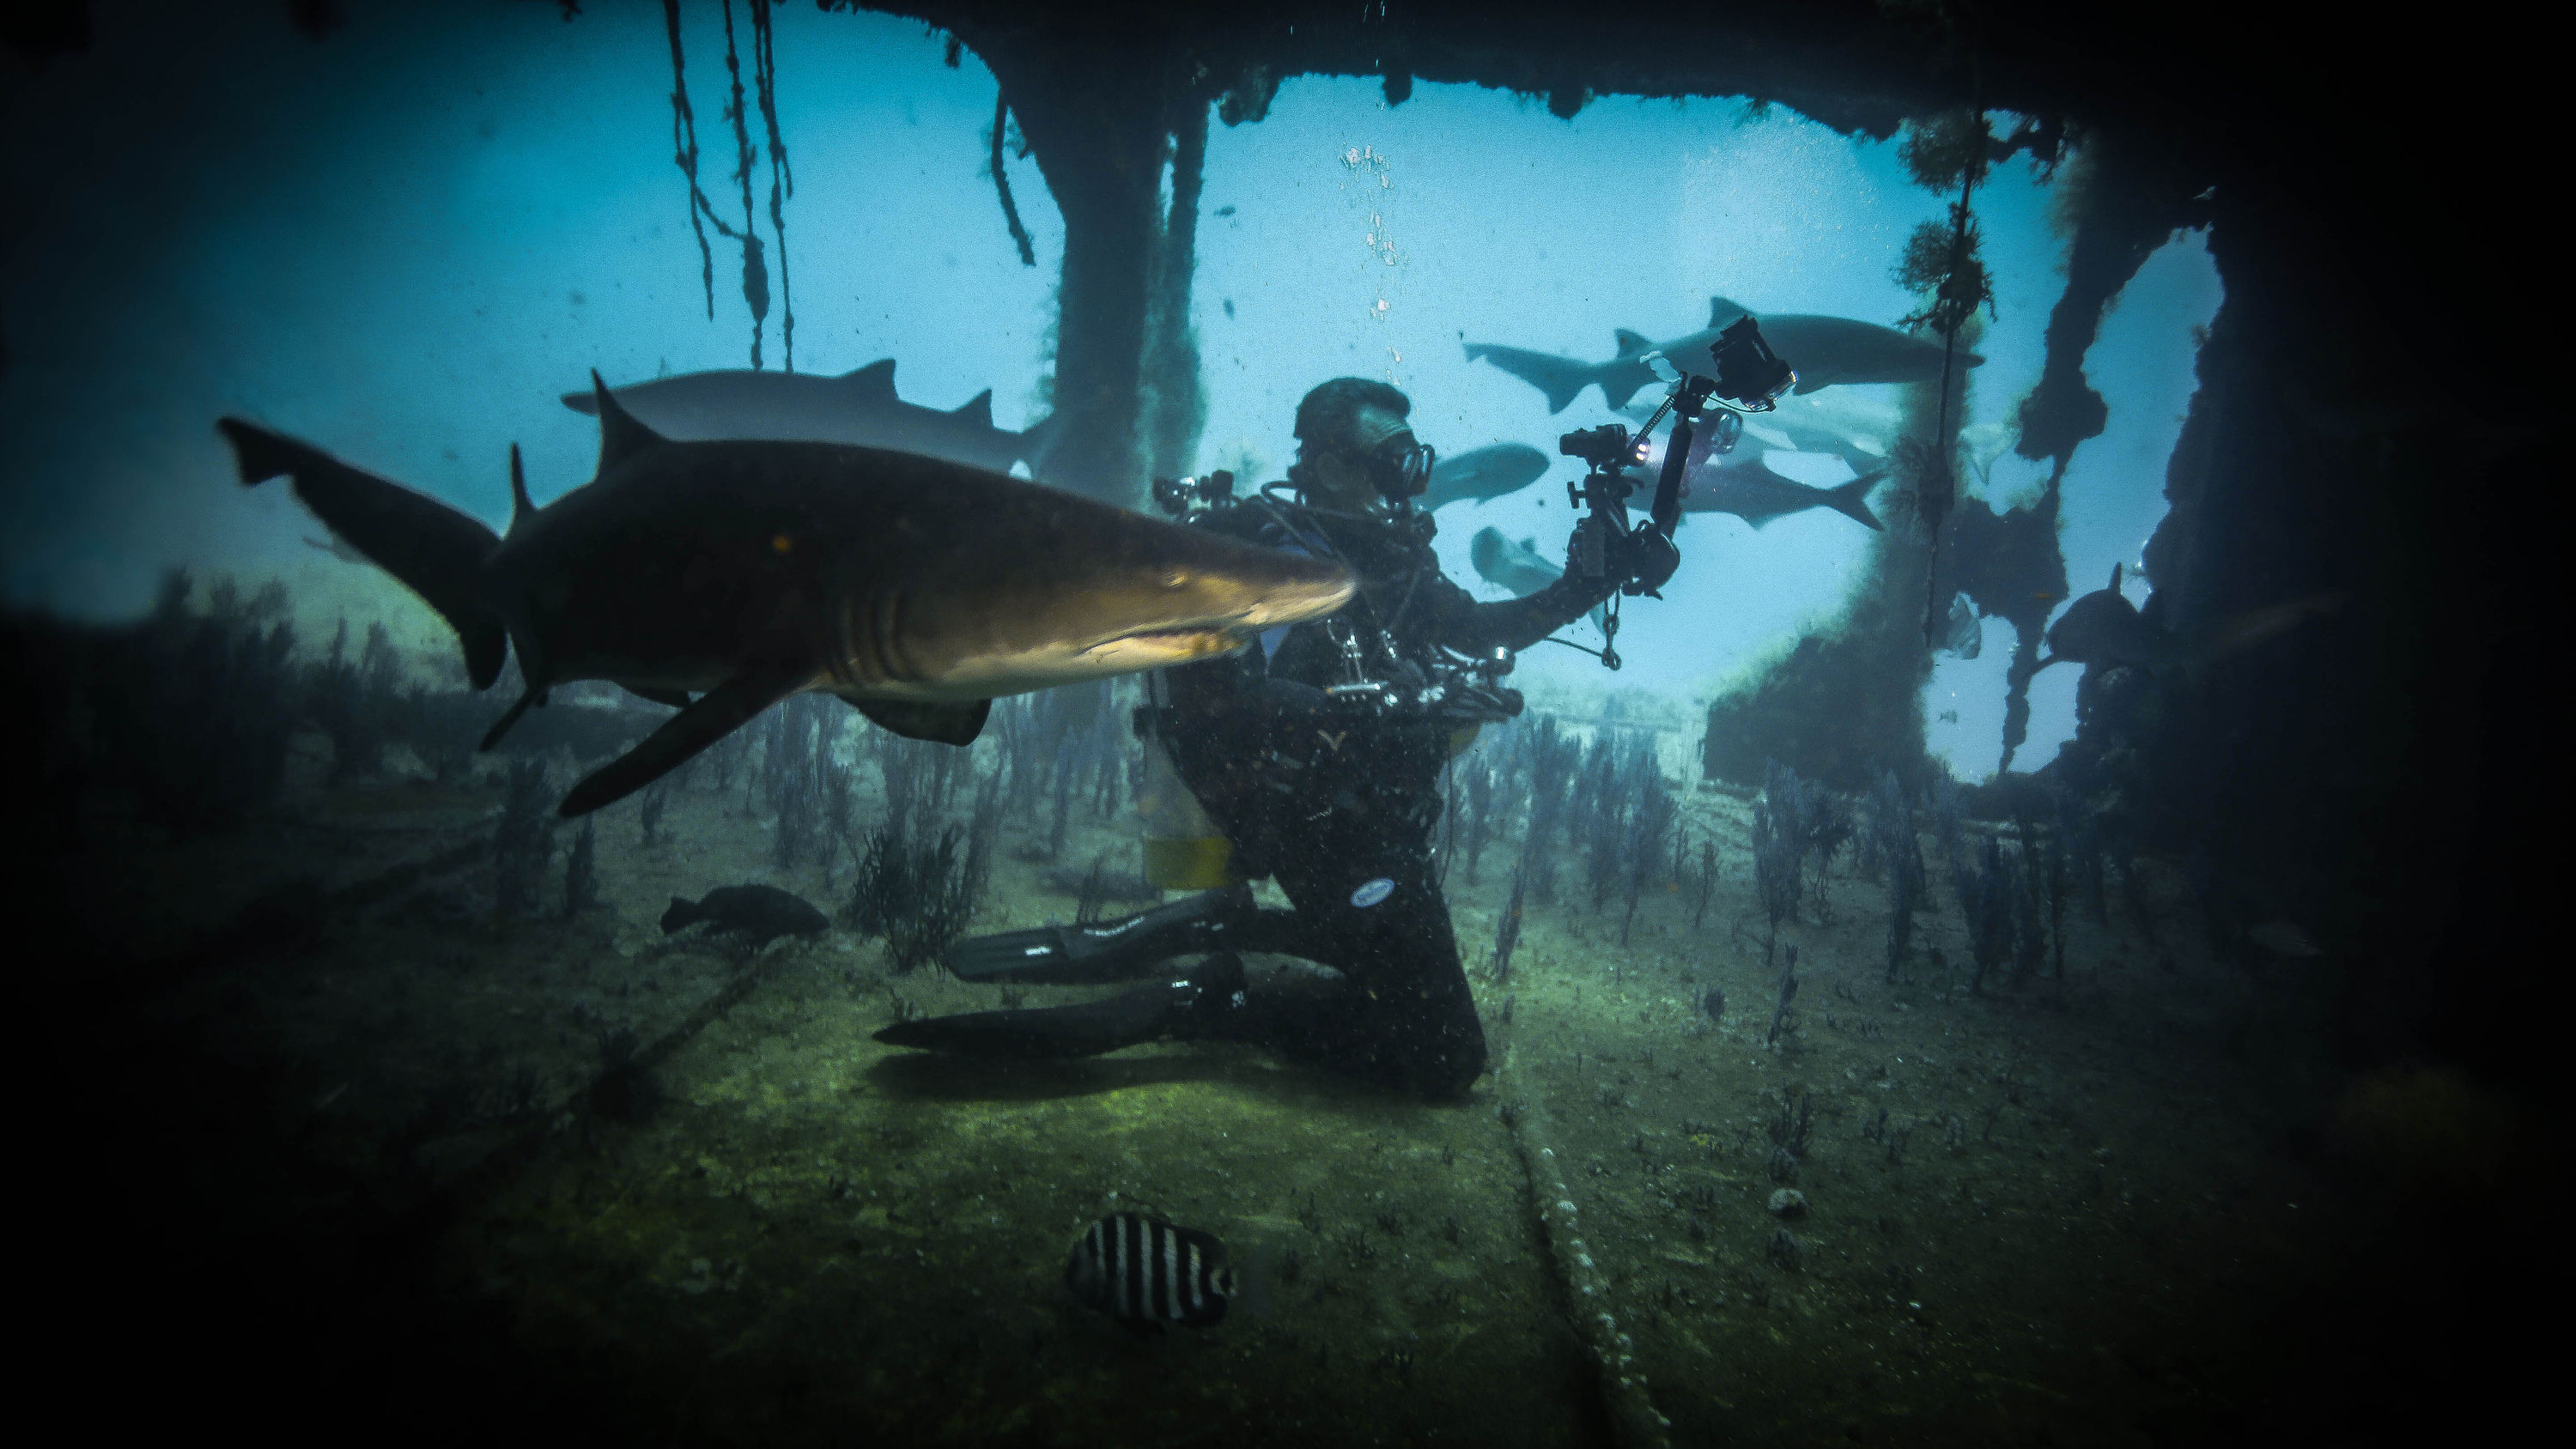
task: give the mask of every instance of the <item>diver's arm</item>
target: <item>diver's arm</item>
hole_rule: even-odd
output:
[[[1619,588],[1621,580],[1614,574],[1589,579],[1570,572],[1536,593],[1520,599],[1481,603],[1443,575],[1425,583],[1435,639],[1453,649],[1477,655],[1497,647],[1524,650],[1587,613]]]

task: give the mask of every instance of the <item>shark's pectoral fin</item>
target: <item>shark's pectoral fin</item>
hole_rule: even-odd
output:
[[[1614,337],[1619,357],[1626,359],[1640,356],[1654,347],[1653,342],[1640,334],[1626,329],[1614,329]]]
[[[478,751],[488,752],[494,749],[500,741],[531,705],[545,705],[549,691],[542,685],[532,681],[526,687],[520,697],[487,732],[478,745]]]
[[[628,692],[650,702],[684,710],[692,703],[687,691],[633,686],[625,686]]]
[[[846,697],[847,702],[879,726],[905,737],[962,746],[969,744],[979,736],[992,706],[989,698],[965,703],[935,703]]]
[[[811,665],[752,665],[681,710],[622,756],[583,779],[565,796],[557,812],[564,818],[574,818],[613,803],[642,788],[681,765],[804,684],[814,674]]]

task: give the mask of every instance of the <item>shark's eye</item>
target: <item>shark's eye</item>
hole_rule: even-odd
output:
[[[790,552],[793,547],[793,541],[790,535],[782,532],[774,536],[771,542],[772,549],[779,554],[784,555]]]

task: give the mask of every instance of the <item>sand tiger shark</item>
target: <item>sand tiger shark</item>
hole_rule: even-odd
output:
[[[1025,462],[1036,476],[1054,437],[1053,416],[1020,433],[994,427],[989,389],[952,411],[901,401],[895,388],[895,359],[887,358],[838,376],[755,370],[715,370],[657,378],[613,388],[618,401],[655,433],[677,441],[751,440],[835,443],[919,454],[1003,474],[1016,462]],[[598,411],[592,390],[563,394],[564,405],[587,415]]]
[[[1457,455],[1438,459],[1431,471],[1426,492],[1414,501],[1417,508],[1428,513],[1453,502],[1472,500],[1481,502],[1508,495],[1536,481],[1548,471],[1551,459],[1536,448],[1523,444],[1505,443],[1474,449]]]
[[[1552,413],[1561,412],[1585,387],[1598,384],[1610,409],[1621,408],[1636,391],[1658,382],[1645,354],[1659,350],[1677,366],[1698,371],[1711,367],[1710,349],[1722,328],[1744,315],[1756,316],[1765,341],[1797,371],[1797,395],[1834,385],[1934,381],[1942,375],[1944,346],[1938,341],[1859,320],[1808,314],[1757,314],[1723,297],[1713,297],[1708,328],[1659,344],[1627,329],[1616,330],[1617,356],[1599,363],[1490,344],[1467,344],[1467,360],[1486,360],[1542,390]],[[1956,360],[1960,366],[1977,366],[1983,358],[1963,351]]]
[[[238,418],[220,420],[246,487],[280,476],[333,533],[422,597],[457,631],[474,686],[488,689],[513,649],[527,688],[483,740],[487,750],[556,683],[606,680],[679,711],[630,751],[579,782],[558,807],[567,818],[601,808],[650,783],[791,693],[828,691],[897,734],[963,745],[979,735],[994,697],[1191,661],[1240,649],[1265,629],[1329,615],[1351,597],[1355,582],[1341,565],[1228,540],[993,472],[889,450],[810,442],[668,441],[631,415],[593,374],[602,441],[595,479],[538,508],[512,448],[513,517],[505,537],[453,507]]]

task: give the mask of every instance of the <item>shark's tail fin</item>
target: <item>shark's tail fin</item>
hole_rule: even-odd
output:
[[[1824,504],[1875,531],[1883,531],[1882,525],[1867,504],[1867,494],[1886,474],[1887,470],[1883,468],[1872,471],[1827,491]]]
[[[486,601],[482,575],[499,539],[480,522],[446,504],[350,466],[305,443],[228,416],[217,424],[236,452],[241,483],[251,487],[277,476],[290,477],[297,497],[342,541],[391,574],[436,609],[458,634],[474,687],[486,688],[497,678],[507,652],[503,619]]]
[[[1556,355],[1489,344],[1468,344],[1465,349],[1466,360],[1487,360],[1508,373],[1541,389],[1547,398],[1551,415],[1564,410],[1583,388],[1600,380],[1598,365]]]
[[[699,903],[674,896],[659,923],[664,933],[669,934],[684,928],[700,919],[701,913]]]

